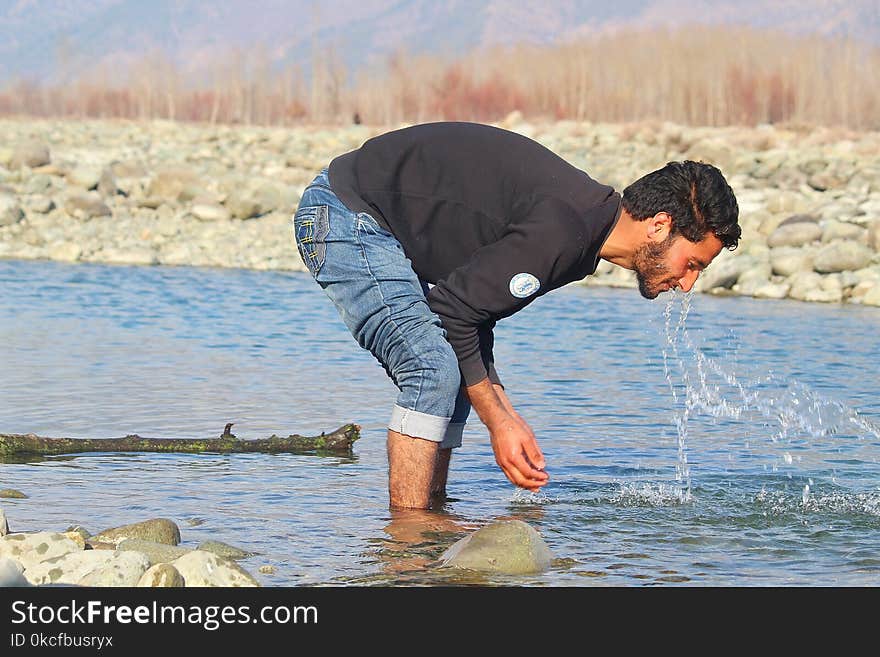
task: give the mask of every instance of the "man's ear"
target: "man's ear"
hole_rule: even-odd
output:
[[[648,232],[647,237],[651,240],[657,242],[663,242],[669,235],[672,228],[672,216],[665,212],[660,212],[646,220],[646,225]]]

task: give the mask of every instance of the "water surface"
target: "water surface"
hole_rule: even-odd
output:
[[[178,522],[187,547],[215,538],[260,554],[241,563],[266,585],[491,582],[531,585],[880,585],[880,376],[880,313],[878,309],[701,296],[645,301],[635,291],[572,287],[553,292],[496,327],[496,361],[511,400],[534,428],[547,460],[552,482],[537,496],[514,490],[494,463],[487,435],[474,415],[453,461],[449,501],[440,512],[391,514],[387,508],[384,427],[397,392],[377,362],[351,339],[331,304],[306,273],[0,261],[0,432],[78,437],[116,437],[131,433],[154,437],[195,438],[219,434],[227,421],[241,438],[287,433],[317,434],[353,420],[364,428],[352,458],[290,455],[232,455],[102,454],[0,464],[0,486],[22,489],[30,499],[3,501],[13,530],[58,529],[80,523],[92,531],[162,515]],[[519,518],[537,527],[559,558],[550,572],[533,576],[483,578],[448,574],[431,562],[466,531],[499,518]],[[262,564],[276,567],[272,576],[255,572]]]

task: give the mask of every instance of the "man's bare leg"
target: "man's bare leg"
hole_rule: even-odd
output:
[[[439,449],[431,486],[431,497],[437,501],[442,501],[446,499],[446,487],[452,450],[451,448]]]
[[[391,508],[404,508],[427,509],[430,505],[432,485],[439,448],[438,442],[408,436],[388,429],[387,449],[389,464],[389,495]]]

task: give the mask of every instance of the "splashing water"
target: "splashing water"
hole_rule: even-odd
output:
[[[735,429],[747,449],[752,448],[751,443],[774,456],[773,472],[785,466],[804,466],[819,458],[818,451],[831,449],[852,451],[869,438],[880,439],[880,426],[872,422],[844,403],[825,397],[800,382],[787,380],[771,372],[750,378],[736,373],[736,361],[731,364],[709,356],[697,343],[685,325],[694,295],[692,291],[686,294],[674,293],[664,309],[663,322],[666,343],[662,351],[664,374],[670,389],[674,406],[672,421],[677,433],[678,453],[676,476],[681,501],[692,500],[690,469],[687,450],[692,430],[691,420],[699,416],[706,416],[715,420],[727,420],[725,431]],[[812,480],[802,491],[802,505],[807,508],[824,498],[816,496]],[[678,306],[678,319],[674,321],[675,307]],[[832,473],[831,481],[836,483],[836,476]]]

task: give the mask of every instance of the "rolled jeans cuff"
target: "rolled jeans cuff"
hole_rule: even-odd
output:
[[[405,408],[395,404],[388,426],[390,430],[409,436],[437,442],[443,442],[451,417],[436,416]]]
[[[463,430],[465,426],[465,422],[457,423],[450,422],[448,426],[445,434],[440,444],[440,449],[451,448],[459,448],[462,444],[462,440]]]

